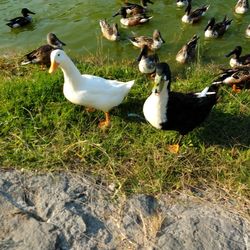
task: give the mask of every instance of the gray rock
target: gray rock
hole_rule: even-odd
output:
[[[249,222],[235,213],[227,211],[221,207],[205,202],[195,202],[195,199],[171,199],[167,196],[163,196],[158,199],[147,195],[136,195],[128,199],[124,197],[112,198],[115,191],[102,183],[96,184],[95,180],[88,177],[68,173],[39,175],[14,171],[0,171],[0,250],[7,250],[48,250],[53,249],[57,250],[80,249],[160,249],[189,250],[196,249],[215,250],[219,249],[246,250],[250,249],[250,231]]]

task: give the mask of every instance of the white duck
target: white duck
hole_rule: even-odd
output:
[[[105,113],[105,120],[99,123],[99,127],[106,127],[110,126],[110,116],[109,111],[114,107],[119,105],[123,100],[130,90],[134,83],[134,80],[127,82],[123,82],[115,80],[110,80],[102,78],[97,76],[84,74],[85,75],[81,75],[79,71],[71,60],[64,51],[58,49],[51,52],[51,66],[48,73],[51,73],[59,66],[62,70],[64,74],[64,81],[63,92],[65,97],[71,102],[75,104],[86,106],[88,108],[92,108],[100,110]]]

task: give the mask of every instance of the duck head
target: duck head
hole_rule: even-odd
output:
[[[124,18],[128,17],[127,16],[127,12],[126,9],[128,8],[125,7],[121,7],[119,11],[112,16],[113,17],[118,16],[116,15],[120,15]]]
[[[170,91],[171,76],[171,72],[168,64],[166,63],[158,63],[156,66],[156,73],[154,81],[154,86],[152,90],[152,94],[153,93],[157,95],[161,95],[160,94],[164,88],[165,90],[164,86]]]
[[[154,30],[153,35],[153,39],[155,40],[162,41],[160,42],[165,43],[165,40],[163,39],[159,30]]]
[[[242,47],[240,46],[236,46],[234,50],[233,50],[229,53],[226,55],[224,56],[229,57],[232,55],[235,55],[236,58],[239,58],[241,54],[242,50]]]
[[[50,33],[47,34],[47,43],[53,47],[56,48],[63,48],[61,47],[66,45],[66,44],[60,40],[58,38],[55,34],[50,32]]]
[[[147,5],[147,3],[154,4],[151,0],[141,0],[141,3],[143,7],[146,7]]]
[[[52,51],[50,56],[51,64],[49,71],[49,73],[52,73],[57,69],[59,65],[64,63],[66,58],[66,55],[64,51],[59,49],[57,49]]]
[[[27,15],[30,14],[35,14],[35,13],[26,8],[23,8],[21,11],[22,15],[25,17],[29,16]]]
[[[191,5],[191,0],[189,0],[188,3],[188,4],[185,10],[185,12],[188,16],[190,14],[192,6]]]
[[[213,29],[212,28],[214,27],[215,23],[215,18],[214,17],[210,19],[207,25],[204,30],[205,31],[209,28]]]

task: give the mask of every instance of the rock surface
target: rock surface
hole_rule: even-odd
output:
[[[157,199],[151,196],[143,195],[137,195],[129,198],[121,197],[117,198],[114,194],[114,190],[94,181],[90,178],[68,173],[39,175],[14,171],[0,171],[0,250],[7,250],[11,249],[18,250],[48,250],[59,249],[63,250],[74,249],[146,249],[187,250],[208,249],[215,250],[219,249],[246,250],[250,249],[250,226],[248,221],[236,214],[206,202],[200,202],[190,199],[182,199],[174,202],[168,195],[162,196]]]

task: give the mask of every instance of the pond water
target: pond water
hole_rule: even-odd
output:
[[[210,8],[200,23],[193,25],[185,24],[180,21],[184,13],[184,9],[177,8],[175,0],[153,0],[155,3],[149,6],[150,10],[149,14],[153,16],[149,23],[131,28],[122,28],[118,16],[112,19],[112,15],[117,11],[124,1],[118,0],[73,0],[69,1],[25,0],[0,0],[0,16],[1,20],[0,39],[0,55],[11,52],[26,53],[39,46],[46,43],[46,36],[48,32],[53,32],[63,41],[67,44],[65,51],[72,56],[86,56],[98,54],[105,55],[114,60],[125,59],[136,59],[139,53],[138,49],[132,46],[126,38],[132,35],[133,32],[139,35],[146,35],[151,36],[154,29],[159,29],[166,42],[158,53],[161,60],[173,63],[176,54],[183,44],[195,34],[200,36],[198,51],[200,60],[207,63],[212,62],[221,63],[227,65],[229,60],[223,56],[230,51],[237,45],[243,46],[243,54],[250,53],[250,39],[245,37],[245,30],[250,21],[250,11],[244,15],[238,15],[233,12],[236,0],[193,0],[193,8],[206,4],[210,4]],[[223,37],[215,40],[204,38],[204,28],[211,17],[216,17],[217,21],[223,19],[224,14],[233,19],[232,25]],[[6,25],[4,20],[12,18],[20,15],[20,10],[24,7],[28,7],[31,11],[36,12],[33,23],[23,28],[12,30]],[[101,36],[99,24],[99,19],[105,18],[110,22],[117,22],[121,32],[122,40],[118,42],[110,42]],[[135,0],[130,2],[139,2]]]

